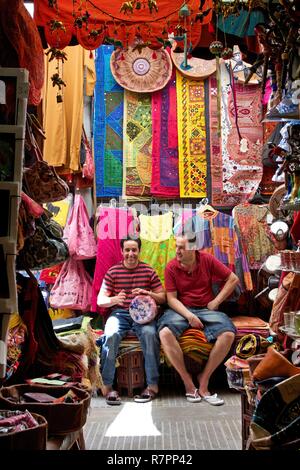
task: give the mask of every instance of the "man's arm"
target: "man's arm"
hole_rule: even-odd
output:
[[[203,325],[201,321],[199,320],[197,316],[192,313],[186,308],[182,302],[178,300],[176,291],[172,292],[167,292],[167,301],[169,306],[178,313],[186,319],[191,327],[196,328],[202,329]]]
[[[111,307],[115,305],[120,305],[122,306],[126,298],[126,294],[123,290],[116,296],[110,296],[110,292],[106,289],[105,282],[103,281],[101,288],[98,294],[97,301],[97,305],[100,307]]]
[[[238,285],[239,281],[238,277],[232,272],[227,279],[225,284],[216,297],[206,305],[209,310],[218,310],[220,304],[226,300],[231,294],[234,290],[237,285]]]
[[[158,305],[159,304],[164,304],[166,301],[166,295],[164,290],[163,289],[156,291],[152,291],[144,289],[138,288],[136,288],[132,290],[132,293],[135,295],[148,295],[152,297]]]

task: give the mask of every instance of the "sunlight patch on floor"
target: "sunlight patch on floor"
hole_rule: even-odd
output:
[[[125,404],[120,406],[122,407],[120,412],[108,428],[104,437],[119,436],[160,436],[161,434],[154,424],[152,417],[152,402],[140,404],[138,403],[123,403]]]

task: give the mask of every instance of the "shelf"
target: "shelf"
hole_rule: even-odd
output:
[[[290,328],[282,326],[283,327],[279,327],[279,330],[284,333],[288,336],[294,339],[300,339],[300,334],[297,334],[294,328]]]
[[[277,269],[280,270],[288,272],[291,272],[296,274],[300,274],[300,268],[299,270],[291,268],[288,268],[284,266],[280,265],[279,265]]]

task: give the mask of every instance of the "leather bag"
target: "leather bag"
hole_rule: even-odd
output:
[[[66,182],[57,175],[55,168],[43,160],[43,156],[34,136],[30,123],[30,121],[27,117],[26,126],[26,138],[27,148],[33,156],[35,161],[29,168],[24,168],[23,178],[27,193],[33,200],[39,203],[44,203],[58,201],[66,198],[69,192],[69,188]]]

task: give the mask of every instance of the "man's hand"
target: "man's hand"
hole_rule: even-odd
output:
[[[219,304],[215,299],[211,301],[207,304],[207,308],[210,310],[212,310],[217,311],[219,307]]]
[[[126,294],[124,290],[121,290],[117,296],[115,296],[115,304],[118,305],[124,305],[124,303],[126,299]]]
[[[204,327],[203,323],[201,321],[195,314],[191,314],[188,318],[188,320],[190,327],[201,329],[205,328]]]
[[[135,295],[150,295],[150,291],[148,291],[145,289],[140,288],[136,288],[132,290],[132,294]]]

